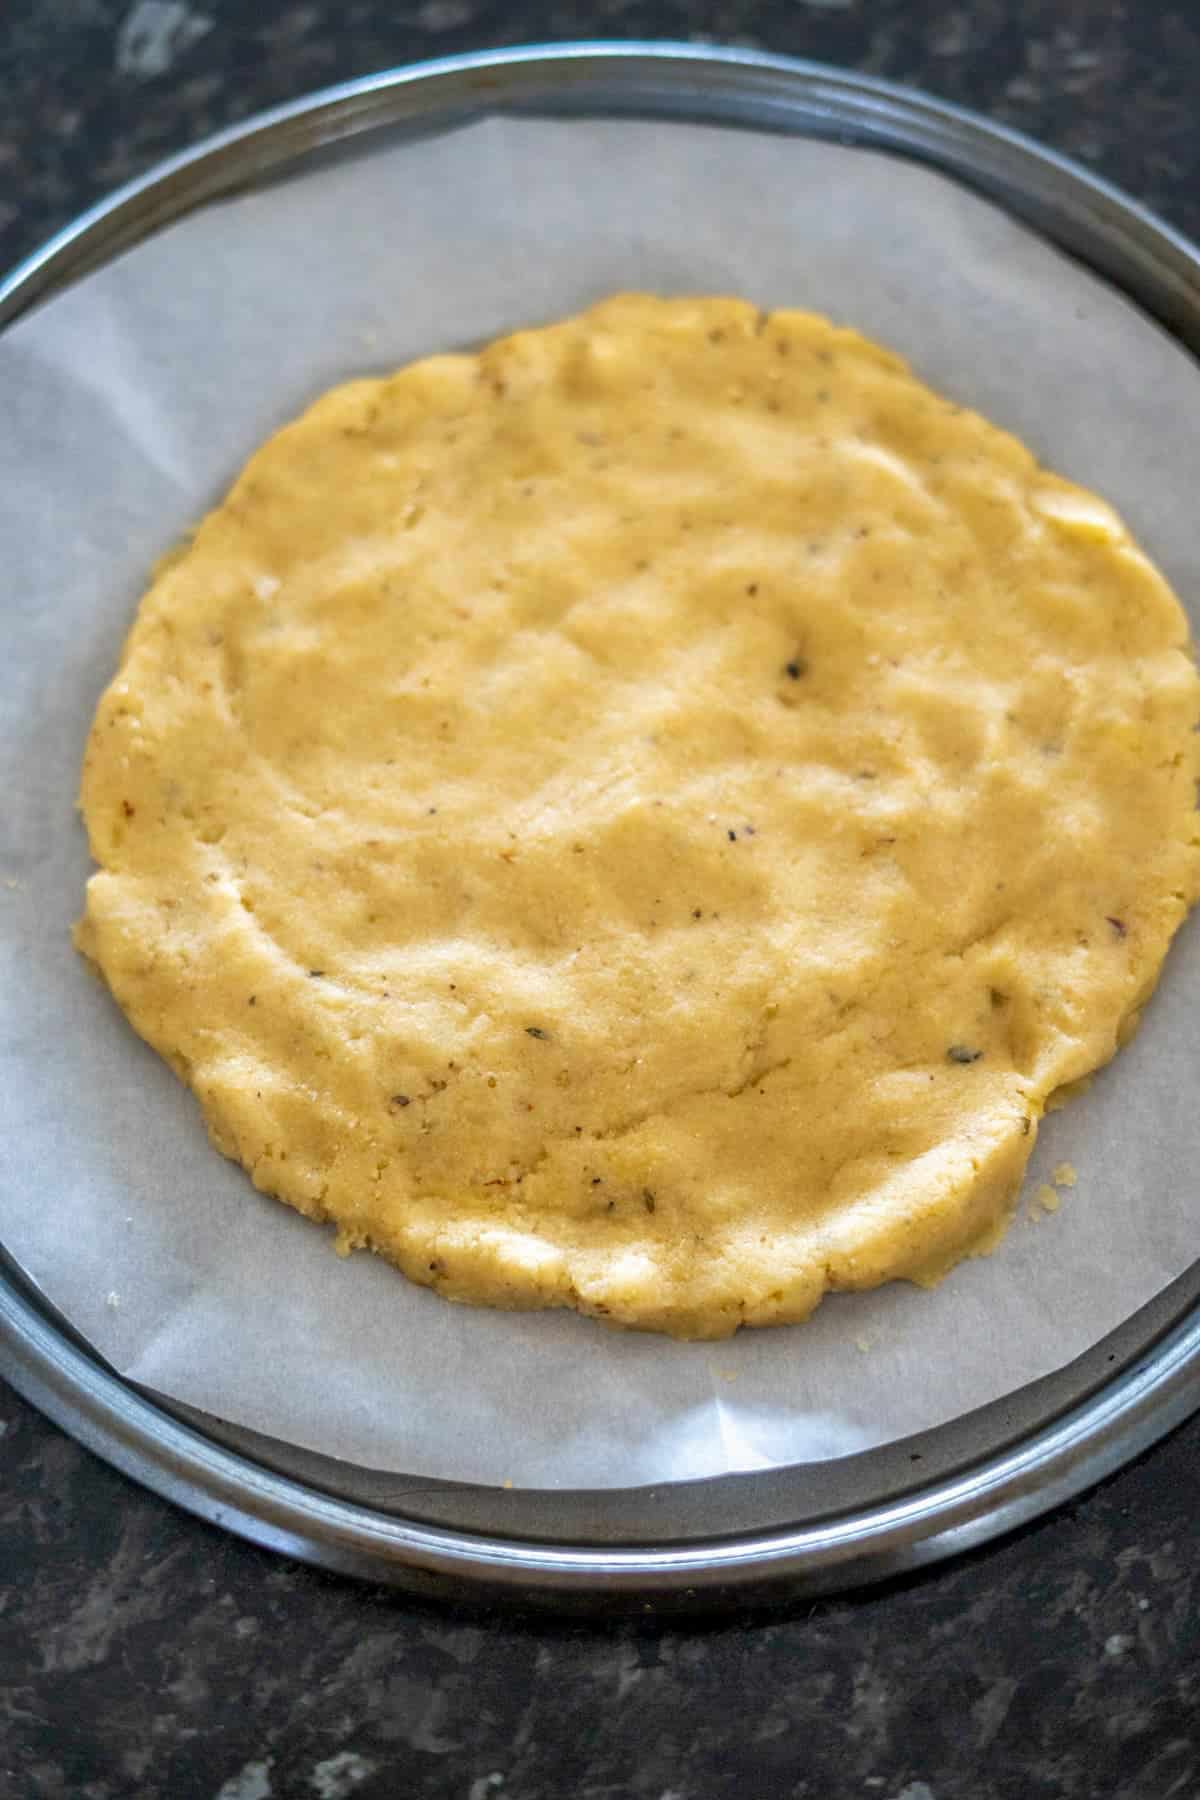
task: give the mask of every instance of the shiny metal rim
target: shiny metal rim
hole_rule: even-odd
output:
[[[6,1375],[31,1402],[116,1468],[198,1515],[259,1544],[325,1567],[437,1594],[475,1592],[545,1605],[652,1611],[797,1597],[865,1583],[912,1570],[980,1544],[1073,1497],[1154,1443],[1200,1405],[1200,1319],[1194,1311],[1143,1357],[1088,1400],[998,1457],[940,1483],[915,1488],[898,1500],[783,1530],[682,1545],[654,1544],[618,1549],[600,1543],[558,1544],[501,1535],[456,1531],[346,1503],[335,1496],[285,1479],[189,1428],[115,1377],[11,1286],[0,1286],[0,1338]]]
[[[605,1536],[522,1531],[518,1515],[489,1530],[464,1529],[348,1500],[314,1481],[297,1480],[180,1419],[115,1376],[14,1279],[0,1277],[0,1341],[6,1374],[27,1398],[114,1466],[192,1511],[259,1543],[329,1567],[430,1591],[507,1594],[545,1605],[667,1608],[828,1591],[907,1571],[985,1541],[1078,1493],[1137,1454],[1200,1406],[1200,1311],[1194,1286],[1119,1354],[1093,1353],[1067,1404],[1008,1442],[923,1483],[909,1482],[880,1502],[839,1508],[785,1525],[669,1541],[602,1541]],[[1200,257],[1183,239],[1109,186],[1018,136],[957,109],[885,84],[777,57],[672,45],[607,44],[558,46],[450,59],[367,78],[266,113],[168,162],[85,215],[0,283],[0,325],[200,203],[283,170],[314,151],[383,126],[425,131],[497,109],[688,118],[836,138],[918,157],[991,196],[1124,289],[1193,351],[1200,352]],[[687,1485],[713,1490],[755,1477]],[[604,1498],[590,1495],[591,1510],[602,1519]]]

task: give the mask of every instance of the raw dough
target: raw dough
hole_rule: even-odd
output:
[[[1195,803],[1200,689],[1181,608],[1107,505],[1047,472],[1010,436],[923,387],[896,357],[818,317],[739,303],[627,296],[558,325],[335,390],[271,440],[144,598],[118,674],[100,702],[85,761],[81,800],[97,864],[77,938],[135,1027],[196,1090],[215,1143],[268,1191],[453,1298],[513,1307],[568,1305],[624,1323],[700,1337],[805,1316],[826,1290],[933,1277],[1004,1224],[1050,1095],[1107,1060],[1135,1021],[1200,880]]]

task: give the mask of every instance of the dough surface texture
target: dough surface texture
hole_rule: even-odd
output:
[[[924,387],[897,357],[818,317],[723,300],[618,296],[571,320],[332,390],[268,442],[147,592],[88,741],[80,798],[96,863],[77,937],[133,1025],[195,1090],[214,1142],[269,1192],[454,1299],[507,1307],[572,1306],[615,1322],[699,1338],[804,1317],[828,1290],[934,1278],[1003,1227],[1049,1099],[1108,1060],[1133,1027],[1200,881],[1196,795],[1200,688],[1182,608],[1107,504],[1044,470],[1015,439]]]

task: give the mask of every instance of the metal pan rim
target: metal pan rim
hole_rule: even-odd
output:
[[[1200,1307],[1191,1295],[1106,1377],[1090,1376],[1069,1404],[988,1454],[871,1504],[828,1511],[810,1522],[672,1541],[610,1543],[451,1527],[346,1500],[322,1486],[289,1477],[197,1429],[121,1380],[58,1324],[21,1283],[0,1273],[0,1361],[16,1389],[106,1461],[189,1510],[263,1545],[320,1565],[428,1592],[501,1596],[559,1609],[666,1610],[809,1595],[899,1575],[986,1541],[1072,1497],[1123,1465],[1200,1407]],[[286,167],[315,150],[389,125],[432,127],[497,109],[632,114],[799,131],[912,155],[988,194],[1104,275],[1195,352],[1200,352],[1200,255],[1179,235],[1105,182],[1004,127],[892,84],[780,56],[668,43],[604,42],[537,46],[444,59],[369,76],[265,112],[171,159],[81,216],[0,283],[0,329],[43,298],[199,204]]]

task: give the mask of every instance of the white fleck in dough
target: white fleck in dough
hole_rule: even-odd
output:
[[[734,302],[629,296],[560,324],[333,390],[262,448],[190,542],[160,566],[90,734],[81,798],[96,863],[77,937],[134,1025],[195,1090],[215,1143],[269,1192],[454,1299],[506,1307],[570,1306],[612,1322],[701,1338],[805,1317],[828,1290],[937,1279],[959,1256],[997,1241],[1045,1112],[1125,1042],[1198,886],[1199,683],[1180,606],[1109,507],[1043,470],[1017,441],[924,387],[895,356],[817,317]]]

